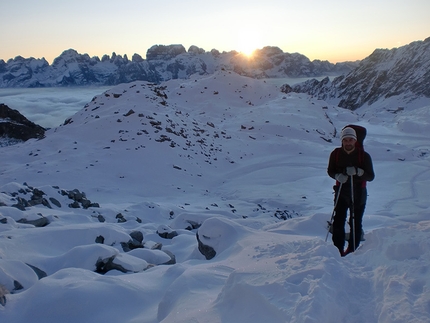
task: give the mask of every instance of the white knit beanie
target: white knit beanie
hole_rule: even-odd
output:
[[[346,138],[352,138],[356,140],[357,140],[357,138],[356,133],[354,129],[350,127],[347,127],[343,129],[341,133],[341,141]]]

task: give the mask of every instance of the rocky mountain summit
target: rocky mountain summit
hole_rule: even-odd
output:
[[[354,110],[366,104],[370,105],[381,99],[388,99],[392,97],[400,97],[407,103],[423,97],[430,98],[430,37],[422,41],[417,41],[402,47],[391,49],[377,49],[368,57],[361,61],[358,67],[354,69],[348,74],[337,77],[331,82],[328,77],[320,81],[314,79],[291,87],[287,85],[282,86],[284,92],[306,93],[338,105],[340,107]]]
[[[25,141],[31,138],[35,138],[40,139],[44,137],[45,133],[45,129],[42,127],[30,121],[24,116],[19,112],[10,108],[6,105],[0,103],[0,146],[11,144],[22,141]]]
[[[196,46],[191,46],[187,52],[183,45],[155,45],[147,50],[146,59],[135,53],[130,61],[126,55],[105,55],[101,58],[78,53],[75,49],[66,50],[50,64],[44,59],[16,57],[7,61],[0,60],[0,88],[15,87],[50,87],[65,86],[114,85],[136,81],[145,81],[156,83],[172,79],[184,79],[194,74],[209,75],[220,70],[234,71],[239,74],[256,78],[297,77],[317,77],[327,75],[340,75],[348,72],[357,66],[358,62],[333,63],[318,60],[310,61],[305,55],[285,53],[277,47],[266,47],[256,51],[251,58],[235,51],[221,53],[215,49],[208,52]]]

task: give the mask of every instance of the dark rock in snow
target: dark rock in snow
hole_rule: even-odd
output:
[[[126,218],[120,213],[116,215],[116,220],[117,218],[118,223],[122,223],[127,222]]]
[[[52,197],[50,197],[49,200],[50,202],[59,208],[61,208],[61,203],[56,199]]]
[[[45,192],[36,188],[31,187],[24,183],[26,190],[21,189],[17,192],[10,193],[16,202],[9,206],[15,207],[24,212],[26,208],[38,205],[42,205],[48,208],[52,208],[50,202],[57,207],[60,208],[62,207],[60,202],[56,198],[52,197],[46,197]],[[71,208],[80,208],[82,205],[82,208],[86,209],[90,207],[94,207],[96,208],[100,207],[98,203],[93,203],[87,199],[85,193],[81,192],[76,189],[69,191],[63,190],[59,190],[59,194],[66,196],[73,201],[73,202],[68,205]],[[42,226],[50,223],[45,223],[48,220],[37,220],[34,225],[38,226]],[[100,222],[104,222],[103,216],[99,215],[98,219]],[[31,195],[30,200],[25,197],[29,195]],[[34,224],[30,222],[32,221],[28,221],[24,223],[27,223]]]
[[[106,259],[99,259],[96,264],[96,268],[95,272],[102,274],[104,274],[110,271],[111,270],[117,270],[121,272],[126,273],[129,271],[122,266],[113,262],[115,260],[115,256],[111,257]]]
[[[16,207],[18,209],[22,211],[25,211],[25,208],[30,206],[30,205],[27,200],[18,196],[16,199],[17,199],[17,203],[13,204],[12,207]]]
[[[30,121],[26,118],[20,113],[16,110],[10,109],[6,104],[0,104],[0,137],[13,138],[22,141],[26,141],[32,138],[40,139],[44,138],[45,134],[45,129],[42,127]]]
[[[33,220],[21,219],[16,222],[24,224],[30,224],[35,226],[36,227],[42,227],[46,226],[50,223],[48,219],[44,217],[41,217],[41,218]]]
[[[135,240],[140,244],[142,244],[144,238],[142,232],[138,231],[134,231],[130,233],[130,237],[131,236],[133,240]]]
[[[127,242],[121,242],[121,245],[124,251],[127,252],[131,250],[139,248],[143,248],[143,237],[144,239],[142,232],[138,231],[134,231],[130,233],[130,235],[131,239]]]
[[[207,260],[209,260],[215,257],[216,253],[215,249],[213,247],[203,244],[199,238],[199,234],[197,233],[196,232],[196,236],[198,243],[198,249],[202,255],[204,255]]]
[[[25,264],[28,266],[35,272],[39,279],[41,279],[47,277],[47,273],[35,266],[29,264]]]
[[[105,238],[101,235],[100,235],[96,237],[95,242],[96,243],[103,244],[105,240]]]
[[[169,256],[170,256],[171,259],[167,262],[163,263],[163,265],[172,265],[176,264],[176,259],[175,255],[171,252],[167,250],[162,250]]]
[[[14,287],[13,291],[18,291],[24,289],[24,288],[21,283],[16,280],[14,280]]]
[[[165,225],[160,225],[157,230],[157,234],[162,238],[167,239],[171,239],[177,236],[178,234],[177,232],[173,230],[169,227]]]
[[[81,192],[77,189],[73,189],[75,190],[68,191],[62,190],[61,193],[63,195],[67,195],[69,199],[73,200],[75,202],[70,203],[69,206],[71,208],[80,208],[82,205],[82,208],[86,209],[90,207],[99,207],[99,203],[92,203],[91,201],[87,199],[85,192]]]

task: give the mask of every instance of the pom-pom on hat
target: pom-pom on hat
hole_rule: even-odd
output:
[[[341,133],[341,141],[346,138],[352,138],[356,140],[357,140],[357,138],[356,133],[354,129],[350,127],[347,127],[343,129]]]

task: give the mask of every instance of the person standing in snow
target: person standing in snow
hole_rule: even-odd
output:
[[[336,197],[339,194],[335,208],[334,220],[332,226],[332,239],[333,243],[339,250],[341,256],[343,257],[352,252],[359,246],[361,240],[362,230],[362,221],[367,199],[367,193],[366,182],[373,180],[375,176],[371,156],[359,145],[357,145],[357,135],[355,130],[351,127],[345,127],[341,133],[341,146],[331,152],[328,165],[327,172],[330,177],[336,180],[336,184],[334,187]],[[353,206],[354,204],[354,226],[350,217],[349,221],[350,233],[347,249],[344,251],[345,243],[345,224],[348,210]],[[352,201],[351,189],[353,189],[354,196]],[[351,176],[353,181],[353,188],[351,188]],[[352,238],[355,237],[355,245]],[[353,226],[355,235],[352,231]]]

